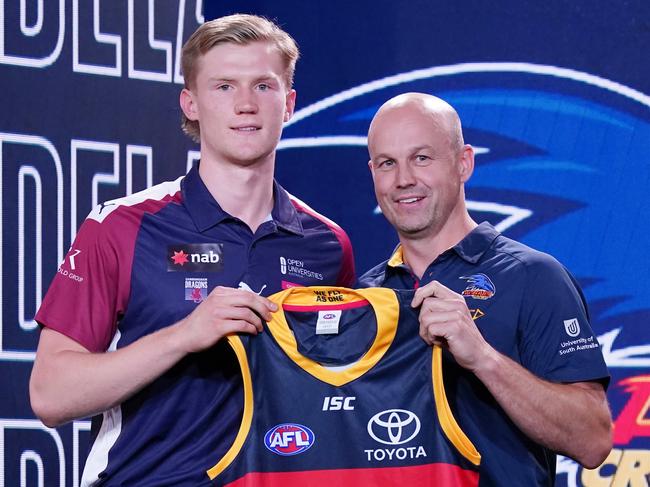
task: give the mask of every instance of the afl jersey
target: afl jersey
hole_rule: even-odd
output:
[[[207,473],[220,486],[284,486],[289,485],[330,486],[399,486],[403,485],[465,487],[478,486],[480,455],[452,417],[443,388],[441,348],[427,346],[418,334],[418,311],[410,307],[413,291],[396,291],[384,288],[355,290],[333,287],[288,288],[269,297],[280,307],[258,336],[232,336],[228,339],[238,358],[244,378],[245,406],[241,426],[232,447]]]

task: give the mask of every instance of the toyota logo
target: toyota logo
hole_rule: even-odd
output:
[[[381,443],[389,445],[398,445],[406,443],[413,439],[419,433],[420,427],[420,420],[413,412],[402,409],[390,409],[378,413],[369,420],[367,427],[367,431],[372,438]]]

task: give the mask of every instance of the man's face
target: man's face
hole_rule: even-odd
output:
[[[403,238],[416,239],[434,236],[441,230],[459,205],[463,198],[462,184],[465,180],[461,161],[463,151],[451,144],[447,115],[434,115],[413,104],[390,109],[379,116],[373,121],[368,141],[371,159],[369,163],[372,174],[377,200],[385,216]]]
[[[256,42],[245,45],[226,43],[217,45],[200,58],[193,88],[181,95],[181,104],[186,115],[191,120],[198,120],[200,125],[202,157],[212,158],[218,161],[241,165],[247,165],[266,160],[273,155],[280,137],[283,122],[288,121],[293,113],[295,101],[295,91],[286,86],[283,78],[285,67],[280,53],[270,43]]]

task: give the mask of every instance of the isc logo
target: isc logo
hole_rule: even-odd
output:
[[[315,440],[315,434],[308,428],[298,424],[289,423],[278,425],[272,428],[265,434],[264,441],[266,448],[279,455],[286,456],[296,455],[305,451],[313,445]]]
[[[352,404],[353,401],[355,401],[356,397],[331,396],[325,396],[322,409],[323,411],[354,410],[354,406]]]

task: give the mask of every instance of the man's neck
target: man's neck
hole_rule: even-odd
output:
[[[409,267],[415,276],[420,280],[428,267],[440,254],[453,247],[466,237],[477,225],[466,212],[458,218],[447,220],[444,226],[436,231],[432,231],[430,235],[417,237],[413,237],[405,235],[400,235],[400,242],[402,249],[403,260]]]
[[[247,224],[254,234],[260,224],[266,220],[273,207],[273,190],[274,158],[272,157],[266,160],[246,166],[201,159],[199,170],[200,177],[213,197],[219,204],[223,210]]]

